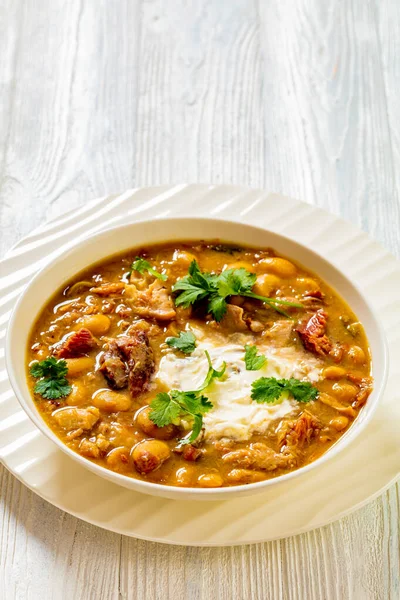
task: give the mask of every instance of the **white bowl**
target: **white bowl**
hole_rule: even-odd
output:
[[[260,228],[220,219],[186,218],[167,218],[151,221],[144,221],[106,230],[89,238],[73,241],[69,249],[59,254],[34,277],[21,296],[14,309],[8,328],[6,344],[6,361],[9,378],[20,404],[38,428],[64,452],[83,466],[100,476],[124,487],[148,494],[175,499],[219,500],[259,493],[290,479],[294,479],[311,470],[322,466],[328,460],[346,448],[363,430],[372,417],[381,397],[386,383],[388,362],[386,342],[382,327],[365,297],[336,267],[308,248],[281,235]],[[116,473],[95,464],[69,449],[50,429],[40,415],[28,387],[26,375],[26,356],[29,335],[33,324],[48,299],[69,280],[87,267],[108,257],[141,246],[148,246],[155,243],[187,240],[191,239],[212,240],[218,239],[228,242],[262,248],[273,247],[277,252],[295,260],[316,273],[335,289],[346,300],[363,324],[371,347],[374,384],[374,390],[352,426],[325,454],[310,464],[292,472],[270,480],[242,486],[209,489],[183,488],[150,483]]]

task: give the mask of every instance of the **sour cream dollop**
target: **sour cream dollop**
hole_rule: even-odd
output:
[[[316,382],[320,376],[321,366],[318,359],[308,356],[292,347],[279,348],[258,346],[258,352],[266,356],[268,362],[258,371],[248,371],[244,362],[245,351],[243,345],[230,343],[220,345],[213,340],[203,339],[197,342],[197,348],[190,356],[182,357],[175,352],[170,352],[162,357],[157,375],[158,379],[170,389],[177,389],[187,391],[199,389],[203,383],[207,374],[208,366],[205,350],[209,352],[213,367],[218,370],[226,363],[226,370],[222,379],[214,379],[204,393],[213,404],[213,408],[203,418],[206,439],[230,438],[239,441],[246,441],[255,433],[264,433],[272,421],[283,418],[298,408],[298,404],[291,396],[273,404],[258,404],[251,399],[251,384],[261,377],[289,378],[294,377],[305,381]]]

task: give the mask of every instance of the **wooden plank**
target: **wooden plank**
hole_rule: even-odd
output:
[[[400,213],[390,132],[379,39],[377,34],[375,0],[332,1],[328,4],[317,1],[301,0],[294,3],[290,0],[275,0],[268,2],[259,1],[264,70],[264,107],[266,150],[266,187],[297,197],[305,198],[342,216],[369,232],[395,253],[400,254],[400,240],[398,234],[400,223]],[[379,6],[395,5],[388,0],[383,0]],[[397,30],[388,39],[397,39]],[[392,103],[394,120],[396,105]]]

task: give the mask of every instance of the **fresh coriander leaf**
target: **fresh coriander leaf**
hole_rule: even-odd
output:
[[[201,387],[199,391],[206,389],[214,378],[220,378],[224,375],[226,368],[226,364],[227,363],[223,362],[222,367],[220,371],[215,370],[212,365],[211,359],[209,354],[206,350],[205,353],[208,363],[209,366],[207,374],[204,383]]]
[[[280,398],[281,395],[284,390],[284,388],[281,383],[281,381],[273,377],[262,377],[252,383],[252,389],[251,398],[258,403],[273,403]]]
[[[266,364],[267,360],[264,355],[257,355],[257,348],[255,345],[251,346],[249,345],[245,345],[245,354],[244,361],[245,359],[246,370],[255,371],[259,370]]]
[[[193,415],[197,413],[199,406],[199,402],[195,391],[191,391],[171,390],[170,393],[171,398],[180,406],[181,412],[182,415],[189,414]]]
[[[195,415],[193,419],[193,427],[191,432],[179,441],[178,448],[188,444],[194,443],[197,439],[201,432],[203,425],[203,419],[201,415]]]
[[[150,404],[151,410],[149,417],[157,426],[162,427],[174,422],[179,418],[181,411],[181,407],[172,399],[168,393],[164,392],[159,392]]]
[[[30,369],[30,374],[36,378],[41,378],[36,384],[33,391],[46,399],[57,399],[69,395],[72,390],[65,376],[68,372],[67,362],[64,360],[58,360],[53,357],[49,357],[41,361],[34,363]]]
[[[162,392],[157,395],[150,405],[152,409],[150,413],[150,418],[157,426],[161,427],[172,423],[176,423],[179,418],[188,417],[193,418],[193,428],[189,437],[185,437],[180,443],[181,445],[193,442],[197,438],[201,431],[203,422],[202,415],[209,411],[213,406],[209,400],[198,391],[190,392],[186,392],[178,390],[172,390],[168,393]]]
[[[196,338],[192,332],[188,331],[181,331],[178,337],[170,337],[166,338],[166,342],[170,347],[175,348],[186,354],[191,354],[195,350],[196,346]]]
[[[216,287],[216,282],[217,276],[210,273],[202,272],[196,260],[193,260],[190,265],[188,270],[193,284],[198,286],[210,292],[214,291]]]
[[[214,317],[215,321],[220,322],[227,310],[227,303],[224,298],[217,295],[214,295],[210,298],[208,306],[208,310]]]
[[[304,382],[294,378],[288,379],[281,379],[279,380],[273,377],[263,377],[253,382],[252,389],[251,398],[259,403],[272,403],[279,399],[283,392],[287,392],[293,396],[293,398],[299,402],[308,402],[316,399],[319,393],[318,389],[308,382]]]
[[[191,305],[207,297],[208,292],[201,289],[191,284],[187,284],[187,288],[178,287],[176,283],[172,291],[177,291],[181,289],[185,290],[175,298],[175,302],[176,306],[182,306],[183,308],[187,308]],[[184,282],[180,281],[179,284],[181,284]]]
[[[67,361],[63,360],[58,360],[53,357],[49,357],[39,362],[35,362],[30,369],[30,373],[34,378],[45,377],[56,378],[61,377],[65,377],[68,371]]]
[[[213,405],[211,401],[206,397],[205,396],[201,396],[200,399],[200,412],[203,414],[210,411],[213,407]]]
[[[186,392],[178,390],[172,390],[170,393],[171,398],[177,403],[178,403],[182,410],[185,414],[189,414],[193,416],[196,414],[203,414],[209,411],[213,406],[211,402],[204,395],[199,395],[202,390]]]
[[[54,378],[56,379],[46,378],[42,379],[37,382],[34,388],[34,392],[40,395],[46,399],[58,399],[69,395],[72,389],[68,382],[66,378],[62,377],[63,378]]]
[[[286,381],[285,388],[289,391],[296,401],[301,402],[308,402],[316,399],[319,393],[318,389],[308,382],[304,382],[294,378],[290,378],[290,379]]]
[[[203,420],[202,416],[198,415],[195,415],[193,422],[193,428],[191,433],[189,437],[184,439],[183,444],[192,443],[197,439],[201,432],[203,424]]]
[[[269,298],[252,293],[252,289],[256,280],[256,275],[248,271],[244,268],[227,270],[218,275],[201,271],[196,260],[193,260],[189,267],[189,274],[176,282],[171,291],[176,292],[175,304],[186,308],[197,302],[208,298],[208,309],[217,322],[222,319],[226,311],[226,298],[233,295],[239,295],[259,300],[286,317],[292,318],[281,308],[286,306],[297,308],[304,308],[302,304],[283,300],[276,298]]]
[[[175,304],[187,308],[194,303],[207,297],[211,292],[213,288],[213,278],[216,277],[206,273],[202,274],[199,268],[197,261],[193,260],[189,267],[189,274],[176,282],[172,288],[172,292],[181,292],[175,299]]]
[[[136,257],[134,261],[131,266],[131,272],[134,270],[142,274],[146,271],[158,279],[164,281],[168,279],[167,275],[160,273],[154,268],[152,267],[150,262],[140,257]]]
[[[218,278],[218,292],[221,297],[225,298],[231,295],[241,295],[245,292],[250,292],[256,280],[256,275],[247,271],[244,267],[239,269],[229,269],[221,273]]]
[[[196,260],[193,260],[189,267],[189,274],[176,282],[172,288],[172,292],[181,292],[175,299],[175,303],[177,306],[181,305],[185,308],[196,302],[205,298],[209,295],[215,292],[216,286],[216,276],[209,273],[202,273]]]

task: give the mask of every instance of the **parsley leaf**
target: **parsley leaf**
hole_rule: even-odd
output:
[[[167,275],[160,273],[154,268],[152,267],[150,262],[140,257],[136,257],[134,261],[131,266],[131,272],[134,270],[142,274],[146,271],[158,279],[164,281],[168,279]]]
[[[242,295],[247,292],[250,292],[256,280],[256,274],[251,273],[244,268],[238,269],[229,269],[222,272],[218,278],[218,282],[217,286],[219,295],[224,298],[231,295]]]
[[[257,355],[257,348],[255,345],[251,346],[249,345],[245,345],[245,356],[244,361],[245,359],[246,370],[255,371],[260,369],[266,364],[267,360],[264,355]]]
[[[171,289],[176,294],[175,305],[187,308],[191,305],[207,298],[209,311],[218,322],[222,319],[227,309],[226,299],[234,294],[260,300],[278,312],[289,318],[291,317],[280,307],[285,306],[299,308],[304,308],[302,304],[283,300],[276,298],[269,298],[252,293],[252,289],[256,281],[256,274],[251,273],[244,268],[227,270],[218,275],[201,271],[196,260],[193,260],[189,267],[189,274],[178,280]]]
[[[183,445],[188,444],[195,442],[199,435],[200,435],[203,424],[203,420],[201,416],[197,415],[194,416],[193,425],[192,431],[190,435],[190,436],[181,440],[179,445]]]
[[[201,395],[197,392],[185,392],[178,390],[172,390],[168,393],[164,392],[157,394],[156,398],[150,403],[151,411],[149,417],[159,427],[178,422],[180,418],[190,417],[193,421],[192,430],[189,436],[182,439],[179,443],[182,445],[194,442],[197,438],[201,431],[203,422],[203,415],[213,407],[212,403],[205,396]]]
[[[227,303],[224,298],[217,295],[214,295],[210,298],[208,306],[208,310],[214,317],[217,322],[221,321],[227,310]]]
[[[205,298],[216,291],[216,286],[215,282],[216,276],[209,273],[202,273],[196,260],[193,260],[189,267],[189,274],[186,276],[178,280],[172,288],[172,292],[181,292],[175,299],[175,304],[187,308],[196,302]]]
[[[316,399],[319,393],[318,389],[308,382],[304,382],[294,378],[290,378],[286,383],[286,389],[288,389],[296,401],[301,402],[308,402]]]
[[[251,398],[258,403],[273,403],[279,399],[284,392],[287,392],[292,395],[295,400],[305,403],[316,399],[319,393],[318,389],[308,382],[304,382],[294,378],[288,379],[277,379],[273,377],[262,377],[252,383],[252,389]]]
[[[270,377],[271,378],[263,377],[252,383],[252,389],[251,398],[258,403],[273,403],[279,399],[284,390],[284,388],[281,384],[276,378]]]
[[[54,379],[48,378],[43,378],[37,382],[34,388],[34,392],[40,395],[46,399],[58,399],[69,395],[72,389],[68,382],[66,378],[58,378]]]
[[[181,407],[177,403],[173,401],[169,394],[165,392],[160,392],[151,403],[152,410],[150,414],[151,419],[159,428],[178,420],[181,412]]]
[[[178,337],[169,337],[165,340],[168,346],[175,348],[186,354],[191,354],[195,350],[196,346],[196,338],[192,332],[188,331],[181,331]]]
[[[226,368],[226,364],[224,361],[223,363],[220,371],[217,371],[217,370],[213,368],[210,356],[207,350],[205,353],[208,363],[209,366],[207,374],[204,382],[199,391],[203,390],[209,386],[211,382],[214,378],[220,378],[224,375]]]
[[[198,414],[202,415],[209,411],[213,406],[206,396],[204,396],[198,392],[194,391],[186,392],[178,390],[172,390],[170,393],[172,399],[176,402],[190,414]]]
[[[65,377],[68,371],[68,367],[65,360],[58,360],[53,357],[49,357],[39,362],[35,362],[30,369],[30,373],[34,378],[45,377],[57,378],[60,377]]]
[[[154,400],[150,404],[151,409],[149,417],[157,426],[162,427],[171,423],[177,424],[181,418],[189,417],[192,421],[192,429],[191,433],[180,441],[181,446],[182,445],[194,442],[197,438],[201,431],[203,422],[203,415],[213,408],[213,404],[201,392],[209,385],[213,378],[220,377],[224,374],[226,367],[225,363],[220,371],[215,370],[212,366],[209,354],[205,351],[209,365],[208,372],[204,384],[199,390],[193,391],[172,390],[168,393],[164,392],[158,393]]]
[[[53,357],[49,357],[39,362],[35,362],[30,369],[30,374],[36,378],[42,378],[35,384],[34,393],[41,395],[43,398],[53,400],[69,395],[72,390],[65,376],[68,372],[67,362],[64,360],[58,360]]]

